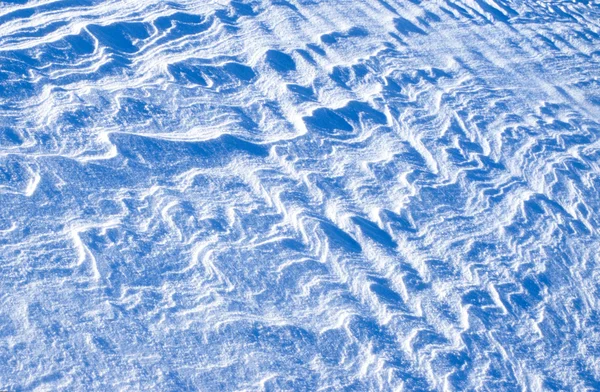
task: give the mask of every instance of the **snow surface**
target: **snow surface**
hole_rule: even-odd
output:
[[[0,391],[253,391],[600,390],[600,6],[599,1],[523,0],[31,0],[0,1]]]

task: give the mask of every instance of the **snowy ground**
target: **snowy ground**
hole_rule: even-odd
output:
[[[0,390],[19,391],[251,391],[600,390],[600,5],[597,1],[425,0],[215,0],[14,0],[0,2]]]

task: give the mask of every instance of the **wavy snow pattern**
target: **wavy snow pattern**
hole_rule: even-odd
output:
[[[594,1],[533,0],[339,0],[173,1],[151,0],[11,0],[0,5],[0,390],[75,390],[122,391],[251,390],[281,391],[452,390],[600,390],[599,236],[600,208],[600,6]]]

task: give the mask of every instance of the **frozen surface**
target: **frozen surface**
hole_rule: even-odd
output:
[[[201,391],[534,390],[600,390],[600,143],[600,6],[598,1],[427,0],[343,0],[175,1],[153,0],[6,0],[0,2],[0,390],[19,391]]]

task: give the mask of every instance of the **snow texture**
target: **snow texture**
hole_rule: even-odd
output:
[[[525,0],[0,0],[0,391],[589,391],[600,390],[600,5],[599,1]]]

